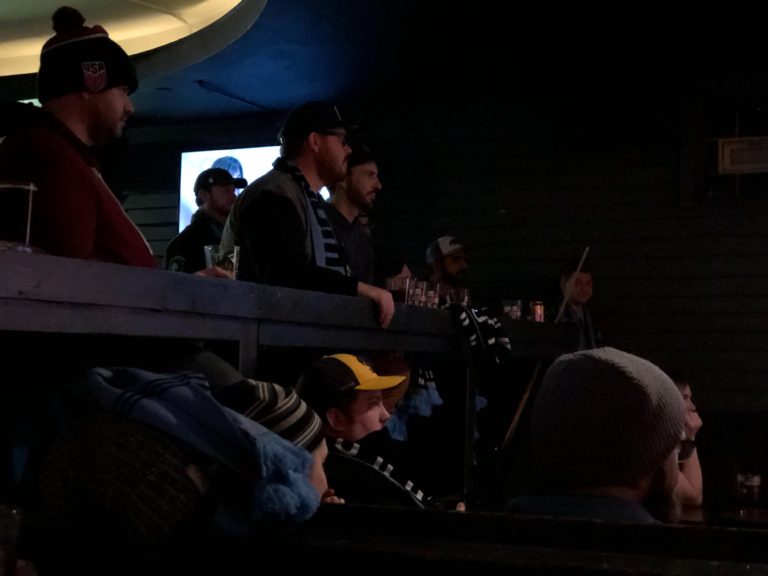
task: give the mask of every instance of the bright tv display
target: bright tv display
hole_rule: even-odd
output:
[[[265,146],[246,148],[208,150],[182,153],[179,198],[179,231],[183,230],[189,223],[192,215],[197,209],[193,187],[197,176],[204,170],[215,166],[227,169],[237,177],[241,175],[250,183],[271,169],[274,161],[279,155],[279,146]],[[238,167],[242,170],[242,174],[237,174]]]

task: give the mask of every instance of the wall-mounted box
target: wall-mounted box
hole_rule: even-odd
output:
[[[762,173],[768,172],[768,137],[749,137],[747,138],[728,138],[718,139],[718,174],[739,174]]]

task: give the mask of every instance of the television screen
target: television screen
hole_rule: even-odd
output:
[[[193,187],[197,177],[203,170],[213,167],[220,167],[228,170],[236,177],[242,176],[250,183],[271,169],[274,161],[279,155],[279,146],[266,146],[247,148],[210,150],[181,153],[181,167],[179,199],[179,231],[183,230],[189,223],[192,215],[197,209]]]

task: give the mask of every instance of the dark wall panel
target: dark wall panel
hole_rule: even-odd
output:
[[[502,102],[498,99],[436,102],[406,106],[361,104],[355,112],[378,158],[384,187],[371,218],[375,237],[386,257],[405,262],[417,273],[425,272],[425,247],[439,235],[454,234],[471,247],[471,275],[478,297],[494,302],[504,297],[540,298],[557,308],[559,265],[591,246],[589,261],[595,269],[594,311],[608,343],[677,367],[691,374],[702,409],[749,410],[768,408],[763,382],[768,376],[768,286],[768,203],[749,197],[712,197],[711,159],[701,157],[714,126],[722,124],[707,105],[692,110],[660,96],[656,100],[618,105],[602,101],[583,106],[528,101]],[[172,126],[148,126],[136,131],[129,152],[131,167],[118,173],[119,189],[154,194],[173,193],[178,179],[178,155],[182,150],[216,146],[273,144],[275,118],[255,118],[234,122]],[[173,224],[154,221],[153,242],[157,244]]]

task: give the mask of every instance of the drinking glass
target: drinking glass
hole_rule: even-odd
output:
[[[392,293],[394,302],[406,303],[411,284],[411,278],[403,277],[391,277],[386,279],[385,284],[385,288]]]
[[[0,182],[0,193],[2,200],[3,208],[0,212],[0,250],[10,250],[24,252],[34,252],[30,243],[31,235],[32,201],[36,186],[32,183]]]
[[[239,265],[239,246],[235,246],[233,251],[225,252],[221,250],[219,245],[206,245],[204,248],[206,267],[210,267],[217,266],[228,272],[232,272],[236,279]]]

